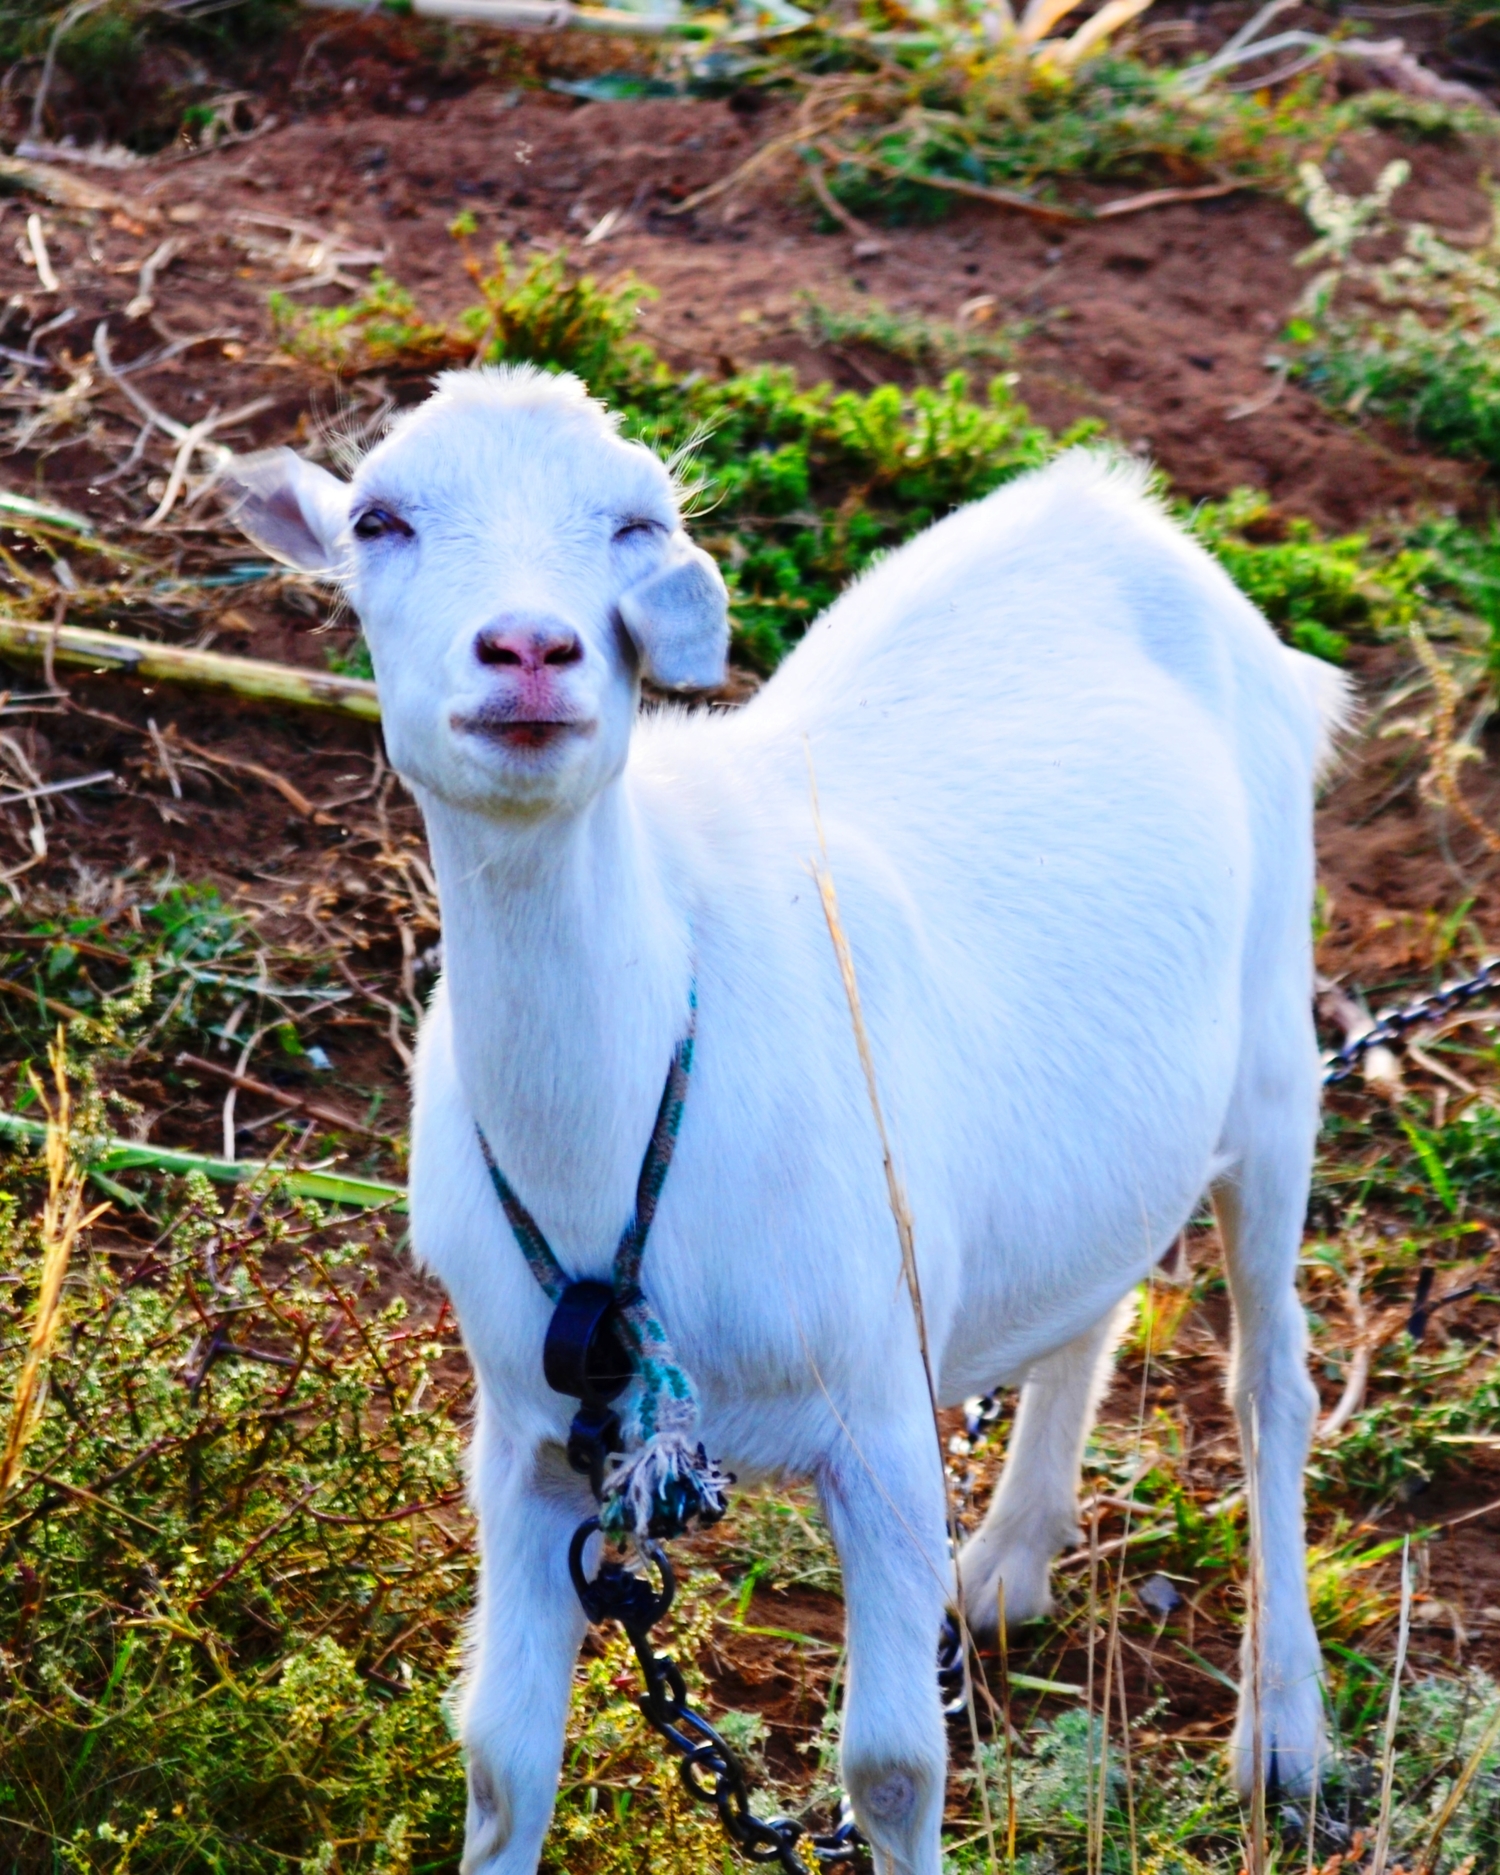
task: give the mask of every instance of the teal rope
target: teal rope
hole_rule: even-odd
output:
[[[490,1176],[512,1230],[532,1272],[551,1301],[558,1302],[570,1281],[544,1236],[495,1161],[482,1130],[476,1127],[480,1148]]]
[[[709,1458],[696,1436],[700,1410],[692,1382],[676,1359],[665,1330],[647,1302],[640,1281],[646,1245],[680,1131],[694,1052],[698,1003],[695,983],[690,989],[690,1024],[674,1052],[638,1180],[634,1213],[618,1241],[611,1282],[635,1375],[619,1408],[624,1446],[606,1471],[600,1502],[600,1525],[608,1534],[668,1537],[717,1520],[727,1507],[726,1488],[733,1479]],[[476,1128],[482,1155],[512,1232],[538,1284],[556,1305],[571,1281],[535,1221],[496,1163],[481,1129]]]

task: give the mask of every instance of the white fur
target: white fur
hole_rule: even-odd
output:
[[[573,1274],[606,1275],[696,974],[700,1038],[683,1128],[644,1264],[648,1293],[702,1395],[707,1449],[740,1474],[813,1477],[844,1564],[850,1662],[842,1764],[858,1817],[891,1871],[937,1875],[945,1757],[933,1652],[953,1577],[928,1399],[846,1002],[813,880],[809,757],[896,1150],[915,1214],[917,1254],[941,1400],[1022,1382],[1012,1463],[960,1566],[970,1622],[991,1629],[1002,1574],[1012,1618],[1044,1611],[1048,1559],[1074,1538],[1078,1456],[1106,1371],[1114,1316],[1212,1187],[1220,1208],[1237,1322],[1232,1392],[1257,1464],[1264,1649],[1258,1704],[1282,1789],[1306,1785],[1321,1747],[1320,1662],[1304,1584],[1301,1476],[1314,1402],[1294,1281],[1319,1097],[1309,937],[1313,771],[1344,694],[1333,676],[1283,647],[1222,571],[1146,498],[1139,473],[1078,452],[943,520],[847,591],[744,711],[636,717],[642,591],[684,552],[668,476],[572,385],[525,372],[454,375],[369,458],[339,502],[304,464],[275,511],[307,518],[301,556],[343,570],[372,646],[392,758],[422,802],[442,893],[446,969],[420,1040],[411,1190],[415,1244],[452,1293],[478,1375],[481,1407],[472,1471],[485,1566],[462,1724],[470,1766],[469,1875],[530,1875],[549,1825],[580,1615],[565,1569],[567,1538],[591,1502],[559,1455],[573,1405],[544,1384],[539,1352],[550,1311],[509,1232],[475,1146],[474,1122]],[[522,693],[474,649],[493,623],[575,633],[583,655],[534,694],[589,728],[537,752],[454,726],[487,699],[502,716]],[[697,628],[678,605],[669,627],[680,666],[711,674],[718,620],[705,600]],[[344,525],[376,502],[404,517],[411,538],[357,542]],[[1252,1705],[1247,1692],[1234,1747],[1241,1784],[1250,1778]],[[654,518],[657,531],[613,539],[629,516]]]

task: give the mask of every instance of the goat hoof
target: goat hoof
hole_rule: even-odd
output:
[[[478,1752],[471,1749],[468,1770],[468,1800],[464,1850],[458,1875],[480,1875],[492,1866],[505,1848],[512,1834],[511,1806]]]
[[[1236,1787],[1247,1801],[1253,1792],[1256,1770],[1254,1742],[1255,1707],[1258,1702],[1261,1732],[1260,1775],[1265,1787],[1281,1797],[1294,1798],[1309,1793],[1327,1756],[1321,1681],[1315,1674],[1292,1686],[1264,1689],[1257,1703],[1244,1690],[1230,1749],[1231,1770]]]
[[[1000,1586],[1003,1581],[1006,1625],[1010,1630],[1022,1623],[1050,1615],[1053,1605],[1050,1589],[1051,1550],[1016,1545],[1000,1550],[981,1551],[982,1531],[960,1554],[959,1565],[963,1589],[965,1618],[971,1631],[985,1640],[998,1634]]]

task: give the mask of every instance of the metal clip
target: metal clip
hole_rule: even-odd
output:
[[[616,1397],[632,1379],[634,1367],[629,1350],[621,1339],[615,1292],[609,1283],[593,1280],[570,1282],[555,1305],[543,1346],[543,1372],[550,1387],[589,1405],[603,1405]]]

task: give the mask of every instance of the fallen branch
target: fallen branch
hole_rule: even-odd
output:
[[[357,1133],[373,1139],[389,1139],[390,1135],[369,1127],[339,1110],[291,1093],[229,1067],[189,1053],[180,1053],[176,1058],[176,1065],[213,1076],[239,1089],[272,1101],[289,1110],[295,1110],[338,1130]]]
[[[1020,193],[919,171],[909,171],[880,159],[836,147],[821,146],[825,156],[849,163],[885,177],[955,194],[1045,222],[1073,224],[1121,218],[1167,206],[1220,198],[1251,186],[1242,181],[1222,182],[1196,186],[1158,189],[1106,203],[1095,209],[1048,204]],[[827,209],[818,183],[822,178],[811,179],[814,192]]]
[[[45,292],[54,294],[60,291],[60,285],[51,264],[40,215],[33,213],[27,217],[26,236],[28,246],[41,288]]]
[[[88,670],[113,672],[148,680],[227,690],[251,701],[280,703],[373,721],[381,719],[376,686],[371,682],[251,658],[135,639],[100,630],[0,617],[0,655]]]
[[[828,185],[821,165],[814,160],[804,159],[804,169],[814,195],[827,215],[858,240],[885,251],[889,244],[880,238],[870,226],[858,218],[839,201]]]
[[[570,29],[627,36],[654,37],[672,36],[702,38],[711,36],[710,31],[694,21],[667,14],[635,13],[620,9],[571,4],[565,0],[469,0],[412,0],[410,11],[418,17],[461,21],[512,30],[519,28],[546,31]],[[369,13],[368,0],[306,0],[307,4],[328,9]]]
[[[197,1172],[217,1183],[248,1184],[271,1176],[281,1181],[293,1195],[360,1209],[389,1206],[401,1212],[406,1209],[406,1193],[403,1187],[329,1172],[293,1170],[261,1161],[229,1162],[197,1153],[139,1144],[114,1137],[90,1160],[86,1170],[108,1173],[132,1170],[147,1170],[179,1175]],[[0,1111],[0,1137],[28,1143],[45,1141],[47,1125]]]
[[[1118,218],[1179,203],[1188,203],[1221,198],[1248,188],[1250,184],[1243,181],[1232,181],[1196,186],[1163,188],[1106,203],[1093,211],[1091,218],[1097,220]]]
[[[49,997],[12,978],[0,976],[0,991],[27,1002],[35,1009],[39,1007],[62,1022],[70,1024],[78,1020],[82,1012]],[[19,874],[7,874],[7,878]]]
[[[272,788],[282,796],[293,809],[307,819],[328,824],[332,818],[318,808],[285,777],[256,762],[212,751],[180,735],[174,724],[169,726],[163,737],[163,741],[180,749],[209,765],[234,773],[245,774]]]
[[[0,192],[29,194],[63,207],[95,211],[121,211],[140,221],[159,219],[159,210],[101,188],[61,169],[12,156],[0,156]]]
[[[140,268],[136,293],[125,309],[126,319],[137,320],[153,310],[156,276],[182,253],[188,244],[185,236],[175,235],[162,241],[152,252]]]
[[[1073,224],[1092,219],[1088,213],[1040,202],[1020,193],[919,171],[908,170],[878,158],[851,151],[839,149],[840,160],[887,178],[962,196],[1048,223]]]

